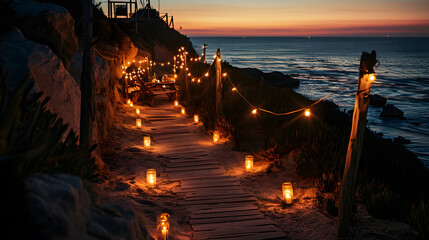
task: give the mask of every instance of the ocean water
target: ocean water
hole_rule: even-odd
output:
[[[219,47],[222,58],[237,67],[248,67],[257,68],[263,71],[279,71],[293,76],[301,81],[301,86],[294,90],[315,100],[329,93],[335,93],[328,97],[341,107],[347,109],[353,109],[357,84],[359,63],[362,52],[375,50],[380,64],[375,70],[377,78],[371,90],[371,94],[378,94],[387,98],[387,103],[394,105],[403,111],[406,119],[384,119],[379,116],[383,108],[369,106],[368,122],[370,129],[383,133],[386,138],[401,136],[412,141],[406,146],[418,155],[419,159],[427,166],[429,166],[429,38],[347,38],[315,37],[311,38],[297,37],[249,37],[245,38],[233,37],[192,37],[192,41],[196,50],[201,54],[203,42],[207,44],[207,60],[210,61]]]

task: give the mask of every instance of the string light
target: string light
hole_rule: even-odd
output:
[[[233,86],[232,91],[236,91],[238,90],[234,87]]]
[[[252,110],[252,114],[256,114],[257,113],[257,109],[256,108]]]
[[[223,73],[223,77],[226,77],[227,75],[227,73]]]
[[[307,118],[308,117],[311,115],[310,109],[306,109],[304,114]]]

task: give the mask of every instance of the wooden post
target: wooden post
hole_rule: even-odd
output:
[[[128,99],[128,79],[126,76],[125,81],[125,91],[126,99],[128,102],[129,97]],[[125,64],[125,61],[124,52],[122,55],[122,65],[124,68]]]
[[[371,54],[363,51],[361,58],[359,72],[358,88],[355,101],[352,126],[348,147],[345,166],[342,180],[339,204],[339,208],[338,223],[336,231],[336,237],[340,239],[346,238],[348,234],[353,207],[354,199],[354,187],[360,159],[364,133],[366,126],[367,115],[369,102],[370,89],[375,79],[374,71],[373,67],[377,64],[376,57],[376,52],[372,50]]]
[[[186,51],[182,51],[182,54],[184,58],[184,64],[185,72],[184,70],[185,78],[185,82],[187,98],[189,101],[190,97],[189,95],[190,93],[188,79],[187,61],[187,55]]]
[[[94,62],[94,53],[91,47],[92,41],[92,1],[88,0],[82,0],[83,12],[82,30],[83,38],[83,52],[82,69],[80,86],[81,92],[81,105],[80,128],[80,150],[84,152],[90,150],[92,137],[94,116],[93,81],[94,77],[92,66]]]
[[[203,46],[203,63],[206,63],[206,50],[207,44],[204,43]]]
[[[217,50],[216,61],[216,65],[215,63],[216,69],[216,113],[217,117],[221,117],[222,113],[222,99],[221,101],[222,95],[222,77],[221,62],[221,58],[220,49]]]

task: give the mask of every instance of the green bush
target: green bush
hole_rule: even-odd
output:
[[[429,239],[429,204],[424,202],[425,201],[421,201],[420,204],[413,204],[410,213],[408,217],[408,221],[410,224],[412,226],[417,230],[418,234],[418,239]]]

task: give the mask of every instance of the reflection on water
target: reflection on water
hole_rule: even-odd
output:
[[[429,166],[429,44],[429,38],[283,38],[191,38],[196,50],[201,49],[202,43],[208,43],[207,56],[213,56],[217,48],[221,49],[222,58],[238,67],[247,67],[258,68],[264,71],[279,71],[296,77],[301,80],[301,86],[295,90],[314,99],[320,98],[328,93],[335,92],[330,98],[343,108],[352,109],[354,104],[354,96],[357,86],[357,79],[360,56],[363,51],[376,50],[380,66],[376,68],[377,80],[371,88],[371,92],[388,98],[388,104],[393,104],[405,113],[406,120],[390,119],[381,119],[379,115],[382,109],[371,106],[368,113],[368,122],[371,129],[383,133],[385,137],[392,138],[402,136],[412,141],[406,146],[413,150],[425,164]]]

